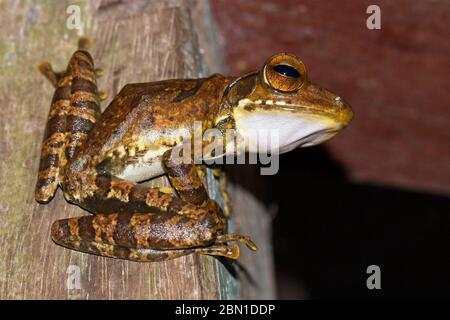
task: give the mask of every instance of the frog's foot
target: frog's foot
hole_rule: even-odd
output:
[[[209,255],[216,256],[220,256],[228,258],[234,260],[238,259],[240,255],[240,250],[239,246],[235,244],[231,245],[227,245],[221,244],[219,245],[215,245],[208,247],[202,248],[198,248],[194,249],[194,253]]]
[[[215,243],[220,244],[233,241],[240,242],[246,245],[250,250],[254,251],[258,250],[256,244],[249,238],[251,237],[235,234],[223,234],[218,236],[217,237]]]

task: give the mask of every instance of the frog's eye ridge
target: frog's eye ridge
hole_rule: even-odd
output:
[[[282,75],[288,77],[294,78],[298,78],[300,77],[300,73],[293,67],[289,65],[283,64],[278,64],[273,67],[273,70]]]
[[[306,69],[302,61],[301,61],[295,56],[285,53],[280,53],[269,58],[262,71],[262,80],[272,89],[282,93],[294,93],[302,88],[307,82],[307,78]]]

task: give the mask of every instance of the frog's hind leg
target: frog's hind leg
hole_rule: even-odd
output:
[[[216,237],[226,231],[226,222],[217,203],[209,199],[200,180],[191,187],[185,184],[190,179],[184,176],[197,172],[188,166],[170,172],[169,176],[179,192],[180,197],[172,193],[162,192],[160,188],[152,188],[106,174],[98,172],[92,176],[86,176],[85,171],[81,174],[69,166],[63,188],[66,198],[97,214],[93,216],[87,216],[56,221],[52,227],[52,237],[55,242],[70,249],[112,257],[143,261],[156,261],[196,252],[227,253],[231,250],[205,249],[214,245]],[[163,254],[161,251],[171,250]],[[222,242],[218,246],[225,246]]]
[[[78,42],[78,46],[79,50],[85,51],[87,52],[89,48],[90,49],[92,45],[92,40],[88,37],[80,37]],[[95,78],[97,79],[103,76],[104,72],[105,71],[101,68],[96,68],[92,71],[94,71]],[[100,101],[102,101],[106,100],[107,96],[107,94],[103,91],[98,91],[98,96]]]
[[[68,72],[60,73],[54,73],[50,65],[42,66],[41,71],[45,69],[44,74],[56,87],[52,100],[45,131],[41,154],[37,184],[36,183],[35,196],[36,200],[43,203],[49,202],[53,197],[59,184],[59,177],[60,167],[63,162],[65,142],[66,114],[70,104],[70,97],[71,77]]]
[[[38,178],[35,193],[36,200],[43,203],[49,202],[53,197],[63,178],[60,174],[64,169],[66,163],[72,159],[78,147],[80,147],[100,115],[100,111],[95,72],[93,61],[88,52],[83,50],[78,50],[73,55],[65,72],[55,72],[48,62],[42,63],[38,68],[51,83],[56,87],[49,112],[41,154]]]
[[[52,228],[52,238],[56,243],[74,250],[111,257],[140,261],[158,261],[192,253],[224,256],[233,259],[238,257],[239,251],[235,245],[226,244],[232,241],[244,243],[253,251],[257,248],[249,238],[244,236],[226,234],[227,222],[217,202],[210,200],[194,164],[179,163],[171,151],[167,151],[161,158],[172,185],[179,195],[163,192],[158,188],[151,188],[99,172],[91,176],[86,176],[86,170],[81,175],[76,170],[71,173],[69,166],[64,188],[66,198],[93,212],[99,213],[94,216],[87,216],[56,221]]]
[[[183,216],[176,214],[147,213],[143,214],[133,214],[123,213],[80,217],[61,220],[54,223],[52,227],[52,237],[55,242],[65,247],[82,252],[114,258],[125,259],[135,261],[159,261],[171,259],[192,253],[219,256],[235,259],[239,258],[239,248],[236,244],[228,245],[223,242],[239,241],[244,243],[252,249],[256,248],[252,242],[246,237],[230,235],[223,237],[210,233],[208,226],[214,222],[207,213],[196,216]],[[189,228],[191,232],[186,232],[182,227]]]
[[[65,154],[68,162],[73,158],[78,148],[83,144],[86,139],[88,134],[100,116],[100,101],[97,89],[96,79],[93,59],[87,51],[81,50],[77,50],[73,55],[69,63],[69,69],[72,77],[70,101],[70,107],[67,111],[66,134],[66,140]]]

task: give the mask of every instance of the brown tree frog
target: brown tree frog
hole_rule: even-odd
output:
[[[240,247],[230,242],[242,242],[254,251],[256,247],[249,237],[227,233],[227,219],[217,203],[209,198],[195,164],[176,161],[172,150],[181,143],[179,129],[192,135],[195,121],[202,122],[202,130],[216,128],[223,132],[231,128],[244,137],[250,130],[275,129],[279,131],[278,149],[284,153],[294,148],[315,145],[329,139],[350,123],[352,110],[341,98],[309,81],[303,63],[293,55],[282,53],[269,58],[261,70],[236,78],[217,74],[201,79],[179,79],[145,83],[127,84],[101,114],[99,105],[101,94],[97,91],[96,79],[100,74],[86,48],[86,41],[80,41],[80,49],[74,53],[65,72],[54,72],[49,63],[41,63],[40,70],[56,87],[51,104],[42,150],[35,199],[44,204],[52,199],[58,187],[62,189],[66,199],[95,214],[56,221],[51,228],[52,239],[58,244],[71,249],[104,256],[139,261],[161,261],[193,253],[222,256],[237,260]],[[162,175],[167,175],[176,193],[170,193],[160,188],[151,188],[138,183]],[[258,152],[258,142],[250,138],[243,151]],[[222,156],[232,151],[225,147]]]

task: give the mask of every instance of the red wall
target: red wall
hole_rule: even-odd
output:
[[[272,1],[250,0],[212,0],[212,7],[226,42],[225,50],[231,74],[238,75],[247,70],[259,68],[269,56],[277,52],[285,51],[296,54],[305,62],[311,79],[344,97],[354,107],[355,117],[350,127],[327,145],[334,158],[344,166],[349,177],[355,181],[450,194],[450,1],[410,1],[406,0],[386,1],[366,1],[356,0],[334,1],[302,1],[288,0]],[[367,30],[366,25],[366,7],[372,3],[381,7],[381,30]]]

